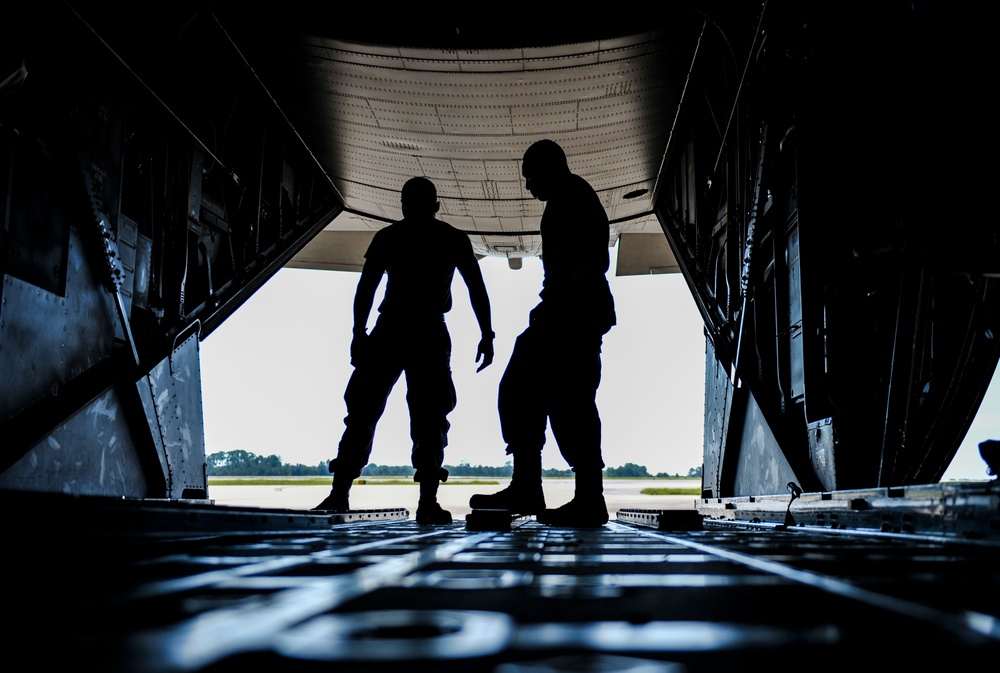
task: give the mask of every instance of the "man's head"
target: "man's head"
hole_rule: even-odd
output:
[[[522,161],[522,174],[526,182],[526,188],[536,198],[545,202],[551,195],[554,184],[561,177],[570,173],[565,152],[560,145],[550,139],[543,139],[534,143],[525,151]]]
[[[424,177],[415,177],[408,180],[404,185],[401,192],[401,204],[404,217],[414,217],[431,216],[438,212],[440,204],[437,198],[436,188],[432,181]]]

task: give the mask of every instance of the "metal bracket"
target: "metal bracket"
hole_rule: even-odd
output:
[[[107,289],[113,296],[125,341],[131,352],[134,364],[138,365],[140,360],[121,292],[121,287],[124,277],[120,256],[109,216],[105,212],[95,192],[89,162],[83,152],[79,152],[80,165],[96,226],[96,230],[104,258],[106,275],[105,282]]]

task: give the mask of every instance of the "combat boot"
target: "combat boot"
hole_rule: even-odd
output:
[[[514,453],[513,470],[510,484],[504,489],[492,494],[475,494],[470,499],[470,508],[475,509],[506,510],[513,514],[530,515],[538,514],[545,511],[545,505],[541,471],[541,452]]]
[[[536,520],[541,523],[558,527],[581,528],[594,528],[603,526],[608,522],[609,517],[603,493],[603,475],[600,469],[591,469],[584,471],[577,471],[575,477],[575,494],[572,500],[558,508],[546,510],[536,516]]]
[[[327,511],[341,513],[349,511],[349,493],[354,480],[360,474],[360,470],[350,470],[339,467],[335,459],[330,461],[329,468],[334,475],[330,494],[318,505],[311,510],[318,511]]]
[[[420,491],[419,499],[415,517],[417,523],[423,525],[438,525],[451,524],[453,520],[451,512],[443,509],[437,501],[437,493],[440,482],[447,481],[448,471],[442,468],[435,473],[418,470],[413,479],[419,483]]]

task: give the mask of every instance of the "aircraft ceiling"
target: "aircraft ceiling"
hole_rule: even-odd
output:
[[[679,2],[660,9],[659,17],[608,18],[606,10],[579,17],[529,16],[504,19],[480,10],[444,17],[425,10],[353,7],[350,13],[294,0],[281,3],[184,3],[156,8],[164,17],[142,15],[146,29],[132,39],[149,39],[149,30],[176,31],[175,42],[182,44],[186,33],[211,30],[238,52],[297,132],[342,199],[346,209],[289,262],[293,267],[358,270],[373,232],[400,217],[399,192],[406,179],[422,174],[436,183],[441,203],[440,217],[468,233],[478,255],[507,257],[515,269],[522,258],[541,254],[539,222],[544,205],[525,191],[519,165],[524,150],[537,139],[552,138],[566,149],[571,169],[588,179],[600,195],[612,222],[610,246],[619,244],[618,275],[674,272],[679,269],[653,211],[658,175],[685,89],[686,78],[704,31],[721,31],[717,17],[739,11],[754,21],[757,3]],[[114,19],[128,21],[119,8]],[[215,76],[209,69],[193,76]]]
[[[258,29],[246,16],[220,20],[342,196],[346,209],[288,265],[312,268],[357,268],[373,232],[400,217],[399,190],[408,177],[425,175],[438,186],[442,219],[469,233],[477,254],[507,257],[516,269],[521,258],[540,254],[539,220],[544,206],[525,190],[519,164],[525,148],[540,138],[553,138],[566,149],[572,170],[587,178],[599,193],[612,222],[610,246],[635,233],[636,269],[620,257],[620,274],[678,271],[652,208],[658,174],[705,19],[685,6],[668,21],[608,21],[596,13],[593,19],[532,24],[530,18],[496,22],[496,17],[442,19],[435,16],[385,17],[343,25],[342,17],[308,11],[286,16],[279,36],[260,41]]]

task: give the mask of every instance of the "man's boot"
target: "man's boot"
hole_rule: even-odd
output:
[[[311,510],[341,513],[349,511],[349,492],[355,478],[360,477],[360,470],[352,470],[339,467],[336,459],[330,461],[329,468],[334,475],[330,494],[318,505]]]
[[[603,494],[603,474],[599,467],[575,471],[575,495],[571,501],[560,507],[542,512],[536,518],[538,522],[554,526],[577,528],[601,527],[608,522],[609,517]]]
[[[419,483],[420,493],[415,518],[418,524],[427,525],[434,525],[451,524],[453,520],[451,513],[443,509],[437,501],[437,494],[439,483],[447,480],[448,471],[442,468],[431,472],[418,470],[413,479]]]
[[[475,494],[470,499],[470,508],[478,509],[507,510],[513,514],[528,515],[538,514],[545,511],[545,504],[542,484],[541,453],[533,451],[529,452],[513,452],[513,469],[511,481],[507,488],[492,494]]]

